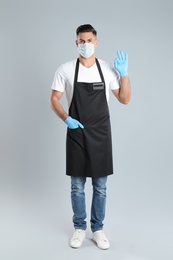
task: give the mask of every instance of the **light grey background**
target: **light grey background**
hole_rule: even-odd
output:
[[[172,113],[173,108],[172,103],[173,88],[172,84],[173,8],[173,0],[128,0],[124,1],[110,0],[105,1],[53,0],[46,1],[42,0],[27,1],[0,0],[0,124],[0,199],[1,203],[0,224],[0,259],[27,260],[81,259],[154,260],[173,260],[172,248],[173,236],[172,182],[173,164],[172,160],[173,148],[172,134],[173,130]],[[130,104],[126,106],[122,105],[111,95],[110,102],[110,108],[112,123],[115,174],[108,179],[108,193],[107,212],[105,222],[105,231],[111,243],[110,250],[102,252],[90,241],[91,233],[88,225],[87,238],[82,248],[78,250],[71,249],[68,245],[69,239],[73,232],[70,196],[70,178],[65,175],[65,141],[66,125],[50,110],[49,101],[50,89],[56,69],[62,63],[77,57],[75,42],[76,37],[75,31],[78,26],[85,23],[90,23],[97,29],[99,42],[96,53],[98,57],[109,62],[113,62],[117,50],[121,49],[129,54],[129,71],[132,88],[132,96]],[[89,179],[86,186],[86,191],[88,214],[88,224],[90,215],[91,185]],[[65,96],[61,102],[67,108]]]

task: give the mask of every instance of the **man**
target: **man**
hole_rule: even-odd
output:
[[[85,239],[87,226],[86,221],[85,192],[85,184],[87,176],[91,178],[93,187],[93,195],[91,209],[91,229],[93,233],[92,238],[100,249],[108,249],[110,244],[103,231],[103,222],[105,215],[107,176],[113,174],[111,131],[108,106],[109,94],[109,87],[117,99],[123,104],[127,104],[130,99],[130,85],[128,75],[128,57],[121,51],[117,52],[119,57],[114,61],[114,69],[106,62],[95,58],[95,49],[98,45],[97,32],[91,25],[87,24],[78,27],[76,31],[77,37],[76,44],[79,54],[79,58],[61,65],[55,73],[50,100],[51,106],[55,113],[67,124],[66,157],[66,174],[71,176],[71,199],[73,211],[73,221],[75,230],[70,242],[71,248],[79,248]],[[65,112],[60,102],[60,99],[65,91],[69,107],[69,113]]]

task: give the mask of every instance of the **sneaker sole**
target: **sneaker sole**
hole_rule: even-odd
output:
[[[104,250],[106,250],[110,248],[110,244],[108,247],[104,248],[99,246],[97,242],[93,237],[92,239],[95,243],[98,248]]]

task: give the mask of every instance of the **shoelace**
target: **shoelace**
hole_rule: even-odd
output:
[[[80,240],[80,235],[82,232],[82,230],[78,230],[76,231],[75,232],[73,238],[73,239],[77,239]]]
[[[104,233],[103,232],[99,232],[98,235],[99,239],[106,241],[107,241],[107,240]]]

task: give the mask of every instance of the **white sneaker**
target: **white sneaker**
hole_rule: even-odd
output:
[[[93,241],[95,241],[97,245],[100,249],[108,249],[110,246],[110,244],[103,231],[102,230],[98,230],[100,231],[97,231],[93,233],[93,238],[92,236]]]
[[[81,247],[82,244],[84,240],[86,235],[86,231],[81,229],[76,229],[70,241],[70,246],[73,248],[77,248]]]

